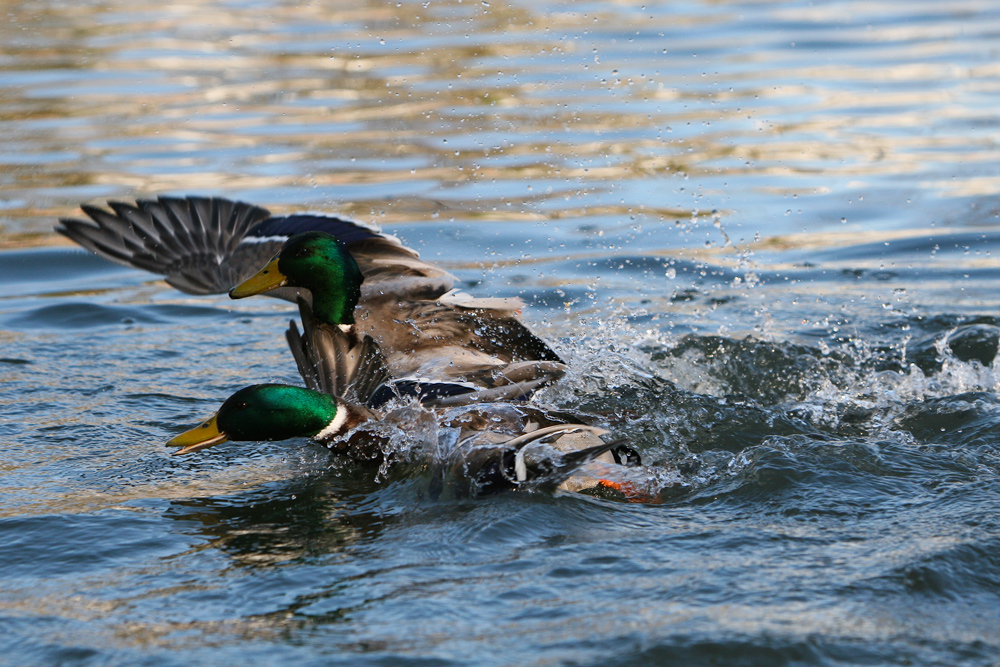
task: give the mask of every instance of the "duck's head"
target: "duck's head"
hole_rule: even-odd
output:
[[[333,325],[354,323],[354,310],[360,296],[361,285],[364,279],[352,255],[337,238],[324,232],[312,231],[294,235],[288,239],[275,257],[256,274],[230,290],[230,297],[236,299],[258,294],[286,286],[309,289],[313,297],[313,312],[320,321]]]
[[[166,445],[180,448],[174,455],[185,454],[228,441],[270,441],[320,435],[324,438],[340,435],[358,422],[349,416],[350,408],[328,395],[300,387],[277,384],[259,384],[242,388],[224,402],[216,414],[196,427],[171,439]]]

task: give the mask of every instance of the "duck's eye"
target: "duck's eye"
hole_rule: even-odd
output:
[[[295,250],[294,255],[297,258],[304,258],[310,256],[312,253],[310,249],[306,247],[302,247]]]
[[[236,405],[237,409],[245,409],[248,407],[248,403],[245,401],[241,401]]]

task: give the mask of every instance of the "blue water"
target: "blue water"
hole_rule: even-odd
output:
[[[0,639],[3,663],[81,665],[509,665],[994,665],[1000,663],[1000,361],[1000,130],[995,101],[1000,85],[1000,9],[992,2],[403,2],[64,3],[46,1],[7,7],[0,35]],[[535,398],[543,405],[593,412],[641,453],[659,503],[633,504],[580,496],[513,493],[470,501],[432,501],[420,472],[355,468],[306,441],[228,444],[188,458],[169,457],[164,442],[249,382],[300,382],[282,336],[291,308],[274,300],[187,296],[151,276],[85,254],[51,232],[58,216],[79,215],[78,204],[161,194],[213,194],[245,199],[278,211],[320,208],[378,224],[452,271],[472,294],[523,297],[526,321],[572,364],[567,378]]]

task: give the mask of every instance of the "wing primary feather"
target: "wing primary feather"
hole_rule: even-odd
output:
[[[163,197],[158,198],[163,207],[170,228],[174,231],[174,235],[183,253],[189,252],[193,248],[197,247],[195,240],[191,233],[192,222],[188,204],[186,199]]]
[[[361,404],[368,404],[377,391],[391,380],[391,374],[376,340],[366,335],[362,341],[358,362],[349,381],[350,385],[350,399]]]
[[[310,356],[307,344],[300,334],[295,322],[291,319],[286,334],[286,338],[300,374],[307,388],[317,391],[323,391],[323,387],[318,375],[317,370],[310,360]]]
[[[176,232],[170,224],[170,217],[167,213],[165,207],[159,200],[138,200],[137,204],[141,211],[148,216],[157,232],[162,250],[158,250],[166,256],[176,258],[184,255],[184,248],[176,236]]]

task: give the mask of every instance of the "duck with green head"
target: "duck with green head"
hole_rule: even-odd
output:
[[[275,215],[258,206],[218,197],[160,197],[131,203],[108,201],[111,210],[86,204],[81,207],[90,220],[62,218],[56,231],[112,261],[164,275],[168,283],[189,294],[223,293],[232,289],[234,299],[261,293],[299,302],[307,337],[330,327],[341,328],[356,344],[367,334],[379,341],[393,376],[468,382],[481,389],[494,390],[482,400],[528,395],[529,385],[542,386],[561,377],[565,369],[558,356],[519,320],[519,299],[472,298],[454,290],[455,278],[388,234],[329,214],[309,212]],[[306,362],[322,367],[337,363],[317,339]]]
[[[553,381],[565,371],[557,355],[523,325],[516,315],[517,303],[501,299],[475,299],[451,293],[438,294],[428,289],[420,271],[415,273],[415,282],[408,286],[408,274],[397,267],[391,281],[379,280],[380,294],[363,293],[366,277],[345,245],[330,234],[314,231],[291,236],[276,256],[254,275],[229,291],[231,297],[237,299],[288,287],[307,289],[312,303],[300,302],[304,327],[312,331],[333,326],[346,333],[357,345],[366,334],[378,342],[395,377],[420,377],[438,380],[464,380],[488,388],[538,380]]]
[[[254,275],[228,291],[231,298],[238,299],[259,294],[287,286],[303,287],[310,290],[312,311],[315,318],[324,324],[349,326],[355,324],[355,310],[360,298],[364,277],[352,255],[337,238],[324,232],[313,231],[297,234],[289,239],[278,254]]]
[[[277,440],[305,436],[364,460],[378,459],[382,450],[377,442],[356,443],[357,426],[379,415],[380,401],[398,394],[401,386],[460,431],[459,444],[440,465],[443,479],[457,480],[472,492],[526,484],[540,470],[555,471],[544,479],[563,479],[585,461],[607,454],[611,444],[600,442],[601,429],[559,417],[548,420],[540,411],[521,405],[466,405],[470,385],[479,401],[516,399],[559,377],[564,369],[557,355],[520,323],[517,299],[475,299],[453,292],[454,278],[390,236],[352,222],[324,214],[308,213],[274,216],[260,207],[221,198],[162,198],[110,203],[111,211],[95,206],[82,206],[90,220],[63,218],[57,231],[109,260],[164,275],[169,284],[190,294],[223,293],[236,284],[233,297],[262,293],[300,302],[304,333],[292,324],[286,336],[308,388],[259,384],[242,390],[226,401],[214,417],[170,441],[183,454],[231,440]],[[565,451],[559,465],[532,466],[525,452],[537,443]],[[389,368],[383,363],[371,336],[382,342]],[[389,379],[389,369],[400,379]]]
[[[436,496],[446,489],[458,495],[479,495],[508,488],[538,487],[576,490],[597,485],[600,480],[573,475],[581,465],[595,458],[613,465],[617,443],[606,444],[599,436],[606,432],[573,416],[551,413],[524,405],[499,403],[470,405],[465,401],[452,401],[453,394],[462,397],[464,388],[447,383],[401,384],[389,374],[377,344],[370,336],[363,339],[360,353],[355,360],[342,359],[350,343],[342,331],[334,328],[332,336],[313,338],[326,346],[334,363],[318,372],[314,367],[302,375],[315,389],[279,384],[260,384],[241,389],[223,403],[217,413],[194,428],[173,438],[168,444],[179,448],[176,454],[186,454],[230,441],[270,441],[301,437],[309,438],[359,462],[392,462],[392,443],[368,429],[357,429],[367,421],[393,419],[393,413],[385,411],[403,392],[429,410],[446,430],[457,431],[457,441],[442,457],[432,457]],[[289,342],[297,360],[302,357],[306,339],[289,335]]]
[[[605,430],[522,406],[482,405],[443,412],[443,426],[458,429],[457,443],[442,459],[432,458],[431,494],[437,497],[444,493],[460,496],[479,496],[510,489],[586,491],[618,488],[613,482],[584,473],[581,468],[592,461],[603,462],[601,472],[618,467],[620,443],[606,443],[599,437]],[[260,384],[242,388],[225,401],[214,416],[170,440],[167,445],[180,448],[173,454],[182,455],[230,441],[273,441],[306,437],[362,462],[383,462],[389,445],[377,435],[351,431],[368,420],[384,418],[368,408],[304,388],[279,384]],[[534,430],[523,434],[526,426]]]

